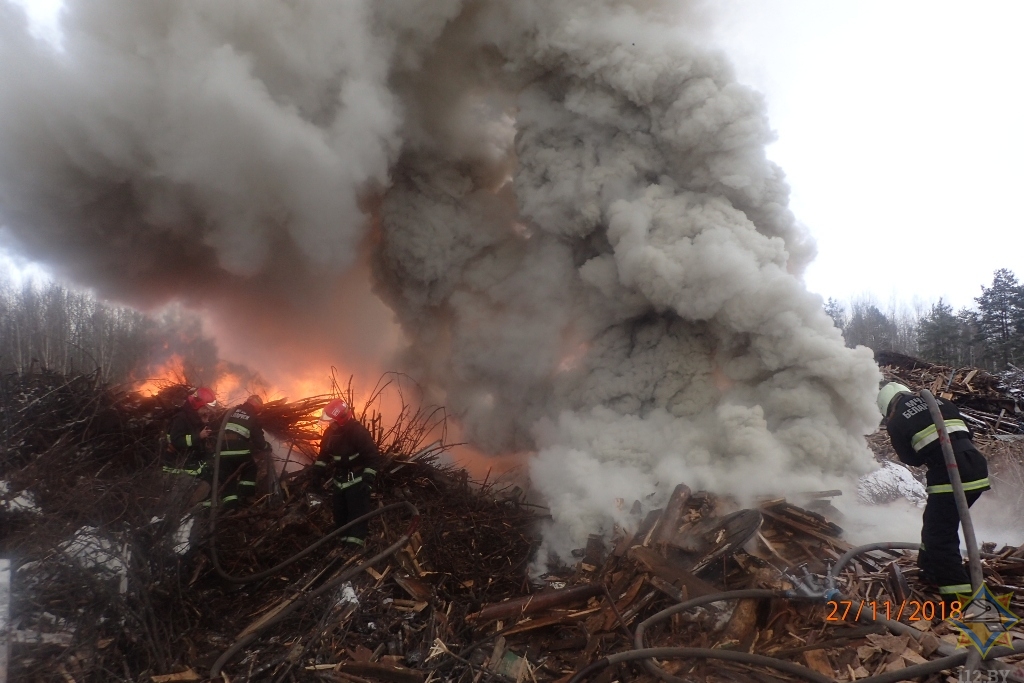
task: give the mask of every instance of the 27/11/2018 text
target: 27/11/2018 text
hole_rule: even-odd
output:
[[[945,602],[927,600],[923,601],[912,600],[899,602],[883,601],[828,601],[827,606],[830,610],[825,621],[844,621],[851,617],[855,622],[865,618],[875,619],[880,618],[900,620],[904,617],[909,621],[930,621],[936,618],[943,620],[950,618],[959,618],[963,605],[958,601],[953,601],[947,605]]]

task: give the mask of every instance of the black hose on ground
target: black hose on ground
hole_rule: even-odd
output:
[[[688,683],[685,679],[669,674],[654,662],[652,658],[692,658],[717,659],[770,667],[816,683],[835,681],[808,668],[788,661],[762,655],[718,649],[702,648],[646,648],[643,637],[650,626],[687,609],[724,600],[753,599],[780,599],[812,601],[825,601],[825,596],[802,595],[791,590],[747,589],[717,593],[689,600],[669,607],[644,620],[636,627],[633,650],[608,656],[589,665],[575,674],[568,683],[579,683],[591,675],[612,665],[628,661],[642,660],[648,672],[660,679],[672,683]],[[1020,641],[1012,648],[997,648],[983,658],[975,650],[958,650],[944,643],[937,650],[944,657],[921,664],[859,680],[865,683],[892,683],[926,675],[960,665],[969,660],[991,660],[1024,652],[1024,641]],[[868,544],[854,548],[844,554],[829,573],[831,587],[843,568],[853,557],[872,550],[917,549],[919,544],[893,542]],[[920,639],[924,634],[901,622],[865,614],[865,618],[883,625],[894,633]],[[854,608],[862,602],[850,599]],[[840,594],[836,599],[849,599]]]
[[[721,649],[667,647],[665,648],[650,648],[628,651],[611,655],[593,663],[575,674],[567,683],[579,683],[591,675],[612,665],[628,661],[645,660],[645,664],[652,662],[652,658],[695,658],[716,659],[769,667],[792,674],[813,683],[835,683],[834,679],[818,673],[806,667],[783,660],[744,652]],[[687,680],[668,674],[658,667],[659,677],[664,680],[683,681]]]
[[[644,636],[648,628],[653,624],[664,620],[677,613],[706,604],[727,600],[752,599],[801,599],[811,601],[820,601],[820,599],[804,597],[790,591],[763,589],[746,589],[744,590],[726,591],[696,598],[674,605],[660,611],[638,624],[634,632],[634,652],[649,650],[644,643]],[[808,680],[833,682],[808,668],[782,660],[756,655],[750,655],[758,658],[758,663],[775,667],[776,663],[784,664],[786,671],[802,677]],[[672,683],[690,683],[686,680],[668,673],[647,656],[636,658],[644,660],[643,665],[648,672],[662,680]],[[715,656],[719,653],[730,652],[730,657],[735,654],[749,655],[749,653],[737,653],[725,650],[692,648],[681,648],[691,654],[679,656],[710,657]],[[676,650],[680,648],[664,648]],[[753,660],[747,659],[748,664]],[[712,654],[698,654],[703,652]]]

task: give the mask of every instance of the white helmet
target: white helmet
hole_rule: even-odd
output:
[[[879,392],[877,399],[877,405],[883,417],[887,416],[889,407],[891,402],[898,394],[905,393],[912,393],[908,387],[902,384],[894,382],[890,382],[883,386]]]

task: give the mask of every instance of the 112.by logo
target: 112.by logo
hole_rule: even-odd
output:
[[[1010,670],[988,671],[976,670],[971,671],[965,669],[960,672],[957,680],[961,683],[1003,683],[1008,680],[1008,677],[1011,672]]]

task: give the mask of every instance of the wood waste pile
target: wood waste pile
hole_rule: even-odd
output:
[[[8,680],[29,682],[322,681],[417,683],[430,681],[565,682],[599,658],[633,649],[638,629],[648,647],[708,648],[769,656],[798,665],[822,680],[856,680],[932,660],[956,645],[956,632],[934,614],[935,595],[918,592],[913,554],[872,551],[852,559],[836,584],[846,600],[863,599],[880,610],[907,605],[900,618],[917,635],[893,635],[864,616],[842,618],[844,605],[781,599],[752,599],[705,604],[642,627],[641,622],[681,601],[743,588],[789,589],[804,571],[820,575],[848,549],[829,490],[740,508],[734,501],[679,484],[663,509],[647,510],[641,502],[620,501],[637,522],[634,533],[618,530],[607,544],[596,535],[569,560],[531,577],[545,510],[528,504],[516,486],[471,481],[465,471],[441,464],[443,414],[409,409],[389,421],[369,406],[363,415],[389,460],[373,494],[378,507],[395,506],[371,520],[368,547],[359,554],[329,542],[265,578],[248,583],[227,581],[213,569],[208,519],[188,506],[194,492],[166,479],[156,460],[159,434],[187,389],[176,384],[149,398],[101,386],[92,378],[37,374],[0,376],[4,437],[0,450],[0,558],[12,559]],[[312,487],[302,471],[284,478],[255,504],[216,520],[216,553],[226,573],[244,578],[271,569],[321,538],[331,529],[329,493]],[[775,667],[693,657],[658,660],[663,671],[685,681],[728,682],[802,680]],[[312,423],[329,396],[267,404],[268,431],[296,453],[311,452],[318,438]],[[992,548],[985,570],[991,587],[1018,592],[1012,608],[1024,615],[1024,548]],[[659,680],[639,662],[612,665],[586,679],[601,683]],[[355,574],[353,570],[407,536],[409,542]],[[918,680],[953,681],[956,674],[947,670]],[[416,519],[395,503],[410,503],[420,512]]]
[[[975,433],[983,435],[1022,435],[1020,400],[1024,400],[1024,373],[1018,370],[1012,370],[999,376],[991,374],[982,369],[971,367],[956,368],[933,364],[916,358],[893,352],[877,352],[876,359],[887,381],[900,382],[916,392],[927,388],[934,396],[953,401]]]

